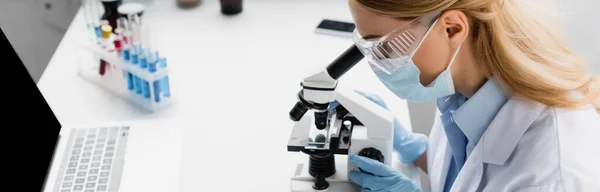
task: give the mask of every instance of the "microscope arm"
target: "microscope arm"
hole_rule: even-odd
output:
[[[336,99],[339,103],[343,107],[366,127],[367,127],[367,136],[369,139],[384,140],[391,140],[393,136],[394,117],[392,113],[368,99],[353,90],[342,88],[336,88]]]

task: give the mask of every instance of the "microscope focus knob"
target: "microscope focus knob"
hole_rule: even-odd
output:
[[[359,151],[358,155],[361,156],[373,159],[382,163],[384,163],[384,157],[382,153],[378,150],[372,147],[367,147],[369,148],[364,148],[360,151]]]

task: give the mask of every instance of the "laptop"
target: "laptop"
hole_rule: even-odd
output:
[[[74,126],[63,126],[55,115],[2,30],[0,28],[0,46],[9,52],[2,53],[3,72],[11,71],[9,77],[5,74],[2,81],[7,102],[0,107],[6,113],[2,117],[5,130],[2,134],[2,141],[8,144],[3,153],[6,161],[1,174],[10,178],[2,181],[2,189],[15,189],[10,191],[78,192],[172,192],[179,191],[179,182],[182,129],[181,121],[167,119],[142,121],[99,123]],[[16,141],[9,141],[11,137]],[[9,126],[11,122],[16,124]]]

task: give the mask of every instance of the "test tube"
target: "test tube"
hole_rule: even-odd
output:
[[[124,41],[123,36],[125,28],[123,22],[124,20],[121,18],[120,17],[117,21],[117,29],[113,30],[115,31],[115,37],[114,44],[118,54],[120,55],[118,56],[122,56],[122,50],[124,46]]]
[[[129,23],[131,27],[131,29],[133,40],[131,40],[135,43],[141,43],[140,40],[140,28],[141,22],[140,18],[138,14],[132,14],[127,17],[130,19]]]
[[[142,94],[143,92],[143,83],[142,78],[138,77],[139,76],[134,76],[135,82],[134,80],[135,84],[135,90],[137,94]]]
[[[142,69],[146,69],[148,66],[147,60],[145,54],[146,56],[146,52],[143,48],[139,48],[140,66]],[[143,96],[146,98],[150,98],[151,95],[150,90],[150,86],[148,81],[146,80],[142,80],[142,88]]]
[[[134,79],[133,75],[129,72],[126,72],[126,77],[128,90],[134,90],[135,86]]]
[[[138,51],[138,54],[140,66],[142,69],[146,69],[148,66],[148,64],[146,56],[144,49],[140,46]]]
[[[112,28],[110,25],[106,24],[101,27],[102,31],[102,41],[101,39],[100,44],[105,50],[103,51],[111,51],[112,48],[110,46],[113,42],[110,41],[110,38],[112,34]],[[104,75],[106,71],[106,70],[110,65],[105,60],[101,60],[100,64],[99,73],[100,75]]]
[[[170,97],[170,93],[169,80],[168,75],[162,79],[162,84],[161,91],[162,91],[164,96],[166,97]],[[166,59],[167,58],[163,57],[159,59],[161,67],[162,68],[166,68],[167,64]]]
[[[136,91],[138,84],[137,80],[138,82],[138,80],[136,76],[132,74],[131,77],[132,75],[133,89],[129,89],[132,90],[134,92]]]
[[[122,26],[121,26],[123,30],[122,31],[121,39],[122,41],[123,59],[129,62],[131,54],[130,34],[130,27],[126,18],[121,18],[120,17],[119,22]]]
[[[161,80],[156,80],[153,82],[154,92],[154,99],[156,103],[160,102],[161,83]]]
[[[142,80],[142,89],[144,90],[142,90],[144,98],[149,98],[151,97],[150,86],[148,81],[144,80]]]
[[[151,49],[149,49],[148,52],[148,58],[147,56],[148,64],[148,71],[152,73],[156,72],[157,68],[157,64],[158,52],[153,53]]]
[[[85,22],[86,26],[87,29],[90,34],[90,36],[93,40],[96,35],[94,21],[94,19],[91,8],[91,0],[81,0],[81,9],[82,9]]]
[[[134,26],[135,24],[134,23],[131,15],[130,15],[126,17],[128,30],[127,29],[128,34],[127,39],[129,44],[133,44],[133,31],[135,26]]]
[[[117,50],[124,61],[125,60],[127,63],[130,59],[130,46],[127,41],[127,37],[128,33],[127,19],[123,18],[119,18],[117,21],[117,28],[115,31],[117,35],[118,39],[118,45],[119,43],[121,48]],[[134,80],[133,76],[129,71],[125,71],[125,74],[128,90],[134,90],[135,86],[134,85]],[[117,46],[117,41],[115,41],[115,46]]]
[[[142,51],[140,53],[140,67],[145,70],[148,66],[148,62],[147,58],[151,53],[147,52],[150,47],[150,41],[148,28],[148,24],[142,24],[142,19],[137,13],[134,17],[134,18],[138,23],[138,39],[140,42],[141,47],[140,47]]]
[[[100,17],[99,2],[96,0],[90,0],[90,8],[94,25],[95,30],[96,34],[96,36],[99,40],[101,37],[101,31],[100,26],[101,28]]]
[[[131,35],[129,40],[132,45],[132,52],[131,57],[132,55],[133,64],[136,65],[139,63],[139,59],[140,47],[141,47],[138,34],[139,32],[139,17],[135,14],[129,16],[130,22],[129,20],[129,24],[131,31]]]
[[[164,58],[160,58],[159,60],[160,66],[162,68],[166,68],[167,66],[166,58],[162,57]]]
[[[162,83],[161,89],[163,93],[164,96],[166,97],[170,97],[170,93],[169,80],[168,75],[164,77],[163,78],[161,81],[162,81],[161,85]]]
[[[109,25],[109,22],[106,20],[99,20],[99,28],[100,32],[99,30],[100,34],[99,39],[100,39],[104,38],[102,36],[103,32],[102,27],[106,25]]]
[[[139,61],[138,54],[138,45],[134,44],[133,44],[130,49],[131,55],[130,54],[131,60],[131,64],[136,65],[138,65]]]
[[[157,62],[159,66],[158,67],[162,68],[166,68],[167,66],[167,62],[165,57],[163,56],[159,56],[157,52]]]

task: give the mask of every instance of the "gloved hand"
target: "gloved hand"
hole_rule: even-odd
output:
[[[411,163],[418,159],[425,151],[427,148],[427,138],[424,134],[416,133],[409,132],[400,122],[397,117],[394,117],[394,139],[393,144],[394,148],[400,155],[399,159],[404,163]],[[360,91],[356,90],[354,91],[387,110],[389,109],[381,97],[375,94],[371,93],[367,93]],[[332,109],[340,103],[334,102],[330,106]]]
[[[369,158],[353,155],[349,157],[350,162],[364,171],[351,171],[349,174],[349,179],[355,183],[362,187],[362,192],[402,192],[422,192],[421,188],[417,186],[415,182],[411,180],[398,171],[378,161]]]

